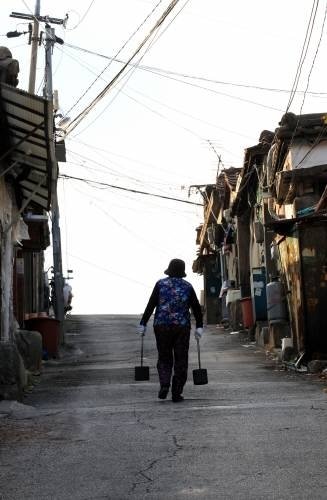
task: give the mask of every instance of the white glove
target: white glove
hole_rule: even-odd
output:
[[[136,334],[137,333],[138,334],[145,335],[146,330],[146,326],[142,325],[138,325],[137,330]]]
[[[194,335],[196,340],[200,340],[202,336],[203,332],[203,328],[201,327],[197,328],[196,327]]]

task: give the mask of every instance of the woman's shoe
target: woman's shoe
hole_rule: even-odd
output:
[[[172,400],[174,403],[178,402],[182,402],[184,399],[185,398],[181,395],[174,395],[172,396]]]
[[[158,394],[158,398],[161,399],[166,399],[167,396],[169,391],[169,386],[161,386],[161,387]]]

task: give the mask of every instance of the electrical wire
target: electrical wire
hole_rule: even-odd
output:
[[[318,54],[322,40],[323,37],[326,20],[327,12],[327,1],[326,1],[324,14],[320,35],[316,49],[312,62],[308,75],[307,80],[307,82],[304,94],[303,93],[303,98],[299,114],[301,115],[305,100],[308,90],[312,73]]]
[[[128,233],[129,236],[133,236],[138,242],[145,244],[147,248],[151,247],[157,252],[159,252],[168,257],[174,253],[173,249],[167,251],[167,245],[162,245],[158,246],[153,244],[153,242],[141,237],[139,233],[134,232],[128,227],[123,224],[118,220],[110,213],[101,206],[93,202],[96,200],[101,203],[108,200],[103,200],[90,195],[89,193],[85,193],[75,188],[73,189],[83,195],[92,200],[92,205],[104,214],[108,218],[112,221],[119,227]],[[195,213],[186,212],[188,215],[184,215],[183,211],[178,210],[178,212],[174,211],[175,212],[169,216],[174,218],[174,222],[176,222],[176,216],[177,216],[186,220],[188,225],[192,224],[193,226],[196,221],[195,218],[196,217]],[[153,211],[148,211],[145,213],[153,218]],[[113,207],[112,200],[110,200],[110,207]],[[166,209],[165,207],[165,213],[164,217],[167,218]],[[126,209],[126,205],[121,208]],[[135,207],[130,209],[135,211]],[[161,207],[161,216],[163,216]],[[119,212],[121,218],[121,209]],[[144,209],[142,212],[144,213]]]
[[[54,76],[57,72],[62,62],[63,57],[63,53],[61,50],[61,53],[59,61],[57,63],[52,76]],[[65,43],[66,33],[64,30],[63,38],[63,42]],[[55,44],[54,47],[58,48],[59,45],[57,44]]]
[[[44,75],[43,75],[37,90],[36,95],[39,95],[40,89],[41,91],[42,86],[44,83]]]
[[[67,128],[67,134],[71,132],[86,116],[93,108],[109,91],[126,69],[128,65],[140,52],[153,35],[163,23],[170,13],[172,11],[179,1],[180,0],[172,0],[171,2],[159,19],[151,29],[135,51],[128,61],[115,76],[107,85],[92,101],[70,124]]]
[[[192,119],[200,122],[217,129],[222,130],[228,133],[237,135],[242,137],[248,139],[252,140],[254,138],[244,134],[221,127],[202,119],[195,116],[189,113],[184,112],[178,109],[168,105],[145,94],[130,87],[129,88],[129,89],[138,94],[170,110],[175,112]],[[129,97],[130,97],[126,92],[122,92]]]
[[[304,61],[306,57],[310,43],[315,22],[317,11],[319,4],[319,0],[313,0],[313,2],[308,23],[302,48],[295,76],[290,94],[289,100],[285,112],[287,113],[294,99],[297,88],[301,74],[303,66]]]
[[[73,136],[75,138],[82,134],[86,130],[96,121],[101,117],[101,116],[114,101],[118,96],[119,92],[122,90],[120,89],[119,88],[117,92],[114,96],[109,102],[105,108],[83,129]],[[132,74],[135,70],[135,68],[134,67],[129,70],[123,75],[121,79],[118,79],[116,83],[113,86],[113,88],[116,88],[118,84],[122,80],[128,76],[128,80],[125,80],[125,82],[121,88],[126,85],[127,82],[132,75]],[[93,74],[97,74],[90,67],[90,65],[87,65],[81,61],[65,51],[61,48],[62,52],[64,52],[72,59],[78,62],[81,66],[85,68]],[[99,77],[106,83],[108,83],[109,82],[102,77]],[[68,112],[64,115],[67,116]]]
[[[137,184],[145,185],[159,189],[160,192],[165,193],[175,191],[180,191],[180,186],[174,186],[171,184],[155,181],[151,181],[132,178]],[[77,166],[80,168],[84,168],[88,170],[92,175],[92,172],[99,172],[102,174],[108,174],[105,170],[99,168],[86,166],[85,163],[79,163],[71,161],[65,162],[69,165]],[[117,179],[119,177],[122,179],[131,179],[131,177],[126,175],[122,174],[118,176],[109,172],[109,174]],[[164,186],[167,189],[163,189]]]
[[[104,168],[89,167],[91,170],[100,172],[105,174],[108,173],[113,176],[118,177],[126,178],[131,179],[136,181],[134,182],[148,183],[150,179],[150,184],[154,184],[171,188],[177,189],[176,185],[177,186],[181,186],[181,182],[185,184],[185,180],[184,176],[180,176],[180,179],[174,181],[169,183],[167,182],[162,182],[161,178],[150,176],[146,170],[136,172],[140,175],[144,175],[145,179],[140,179],[132,176],[132,171],[129,175],[120,173],[117,175],[109,171],[106,165],[99,162],[95,164]],[[69,159],[66,163],[73,165],[85,167],[85,160],[81,160],[78,163],[70,160]],[[187,183],[192,181],[192,177],[189,177]],[[123,168],[129,168],[124,166]]]
[[[142,106],[152,113],[182,129],[189,133],[198,139],[199,140],[203,142],[204,138],[196,132],[189,128],[184,126],[173,120],[167,117],[160,112],[155,110],[149,106],[143,103],[140,103],[140,101],[131,96],[124,92],[124,95],[134,102]]]
[[[137,160],[128,156],[112,152],[102,148],[97,147],[92,144],[92,145],[80,140],[78,140],[72,137],[67,138],[69,141],[76,142],[85,146],[93,150],[97,150],[106,153],[110,155],[117,156],[120,158],[122,158],[134,163],[136,163],[152,169],[160,169],[160,171],[168,173],[169,175],[173,175],[176,176],[176,170],[172,171],[165,169],[160,166],[156,166],[150,163],[142,162],[144,161]],[[185,178],[184,174],[181,178]],[[189,177],[191,183],[191,176],[190,178]]]
[[[77,156],[81,158],[85,161],[89,161],[99,166],[104,167],[105,171],[115,176],[123,177],[130,180],[134,181],[138,183],[143,183],[142,179],[137,179],[134,177],[127,175],[121,175],[121,172],[113,169],[108,168],[107,166],[100,163],[93,159],[79,153],[73,151],[69,149],[66,151]],[[121,166],[120,165],[114,162],[111,162],[119,166]],[[104,170],[101,171],[104,172]]]
[[[115,56],[116,57],[119,55],[131,40],[138,32],[144,25],[157,9],[162,2],[164,0],[159,0],[159,1],[153,8],[150,12],[142,22],[130,36],[117,52]],[[110,61],[89,86],[80,97],[71,107],[67,112],[67,114],[73,109],[76,107],[76,106],[81,100],[90,90],[102,75],[110,66],[112,62],[113,61]],[[135,52],[129,62],[135,57],[136,53]],[[140,48],[139,47],[138,51],[142,49]],[[103,93],[99,94],[100,95]]]
[[[295,139],[296,133],[298,129],[303,108],[308,88],[309,88],[312,73],[319,51],[324,32],[327,14],[327,2],[326,0],[324,15],[322,24],[320,34],[314,55],[309,72],[308,71],[307,82],[300,109],[296,125],[292,134],[292,136],[288,146],[288,151],[290,151]],[[326,124],[319,133],[309,149],[304,155],[295,168],[298,168],[303,162],[320,141],[326,129]],[[295,169],[293,169],[292,179],[295,174]]]
[[[123,275],[112,270],[98,265],[83,258],[70,253],[69,255],[74,259],[76,259],[91,266],[100,270],[119,277],[125,279],[130,282],[135,282],[133,283],[143,286],[141,287],[149,288],[149,286],[144,283],[143,283],[128,276]]]
[[[177,126],[183,128],[187,131],[196,135],[198,139],[203,139],[203,138],[190,129],[186,128],[175,122],[158,112],[157,112],[143,103],[132,97],[122,90],[122,86],[117,93],[109,102],[105,108],[83,129],[79,133],[74,135],[73,138],[77,137],[87,130],[107,109],[117,97],[119,93],[122,93],[139,104],[162,118],[172,122]],[[254,139],[239,132],[234,131],[212,124],[194,116],[160,102],[148,96],[145,96],[149,99],[160,104],[165,107],[183,115],[188,116],[195,120],[205,123],[213,127],[224,131],[228,133],[237,135],[252,140]],[[195,87],[221,95],[225,95],[233,99],[241,100],[271,109],[270,107],[253,101],[246,100],[240,97],[227,94],[224,94],[209,88],[192,84],[178,79],[174,79],[166,75],[160,75],[160,73],[152,72],[158,76],[166,77],[173,80]],[[83,63],[66,52],[68,56],[73,59],[93,73],[93,71]],[[134,89],[133,90],[134,92],[142,94]],[[136,64],[132,66],[136,69]],[[282,112],[282,109],[277,110]],[[275,110],[278,108],[272,108]]]
[[[24,5],[30,13],[34,18],[37,22],[38,21],[31,9],[28,5],[25,0],[21,0]]]
[[[116,95],[112,98],[104,109],[83,129],[79,133],[74,135],[74,139],[80,135],[92,125],[107,109],[117,97],[119,93],[123,94],[127,97],[163,119],[168,121],[194,135],[199,139],[204,140],[201,136],[189,128],[183,126],[167,117],[161,113],[148,106],[135,98],[132,97],[121,89],[126,85],[127,81],[125,81],[124,85],[119,89]],[[177,109],[170,106],[143,94],[133,88],[133,92],[137,93],[144,96],[148,99],[161,105],[173,111],[182,115],[190,117],[193,119],[223,131],[243,137],[252,140],[253,138],[245,135],[238,132],[226,129],[205,121],[190,114]],[[79,62],[82,66],[86,67],[90,71],[94,72],[88,68],[85,64],[79,61],[79,60],[68,54],[66,54],[70,57]],[[133,66],[134,71],[136,66]],[[129,77],[131,77],[131,73]]]
[[[125,82],[123,84],[121,88],[119,88],[116,94],[100,113],[95,117],[93,121],[89,123],[86,127],[77,134],[75,135],[80,135],[92,125],[108,108],[113,103],[120,93],[125,85],[137,68],[137,67],[146,54],[158,40],[165,32],[180,13],[186,6],[190,0],[186,0],[183,6],[171,20],[163,31],[159,35],[158,30],[154,35],[154,37],[145,51],[138,60],[127,72],[127,73],[120,78],[120,75],[116,82],[118,84],[121,80],[125,78]],[[128,62],[121,70],[118,75],[123,73],[124,69],[128,67]],[[175,0],[174,6],[170,9],[172,10],[179,0]],[[160,29],[163,21],[159,25],[158,29]],[[163,20],[167,17],[168,16],[162,15],[165,16]],[[170,7],[166,10],[168,11]],[[129,77],[126,79],[127,75]],[[67,129],[67,134],[69,131]]]
[[[136,203],[145,203],[140,199],[136,199],[129,196],[124,193],[119,192],[115,195],[124,197],[124,204],[122,205],[114,202],[112,196],[110,199],[110,206],[115,208],[119,208],[121,213],[122,210],[132,211],[133,213],[136,211],[140,213],[153,216],[153,211],[156,210],[162,214],[163,209],[163,205],[158,203],[153,202],[151,203],[148,198],[146,201],[146,209],[140,206],[136,208]],[[166,205],[164,206],[165,215],[168,212],[175,216],[183,217],[187,220],[194,220],[194,216],[197,216],[196,212],[195,212],[193,207],[191,207],[187,211],[186,206],[184,210],[179,207],[178,210]],[[100,203],[108,203],[108,198],[101,198],[88,191],[82,191],[72,184],[71,189],[80,194],[87,197],[91,200],[95,200]],[[132,206],[128,206],[125,201],[126,199],[132,202]],[[200,216],[198,217],[202,217],[202,211]]]
[[[90,4],[82,17],[76,25],[68,31],[72,31],[76,29],[84,20],[88,14],[91,8],[95,1],[96,0],[92,0]]]
[[[172,253],[169,253],[165,250],[166,246],[165,247],[161,246],[161,247],[154,245],[153,242],[152,242],[140,237],[140,235],[132,230],[121,223],[111,214],[109,214],[106,210],[94,203],[93,204],[94,206],[103,213],[104,213],[106,217],[113,221],[117,226],[121,228],[129,234],[129,236],[133,236],[136,240],[143,242],[146,246],[148,248],[150,247],[156,251],[161,253],[164,255],[169,257]]]
[[[134,66],[127,70],[127,72],[121,76],[114,85],[113,88],[117,88],[117,92],[103,109],[90,123],[76,134],[75,134],[74,138],[82,134],[99,119],[112,104],[116,99],[121,92],[122,92],[122,88],[124,88],[131,77],[135,71],[136,67],[137,66]],[[150,48],[150,45],[141,57],[136,64],[142,60],[146,53]],[[125,80],[120,88],[119,89],[118,85],[121,81]]]
[[[64,174],[60,174],[58,178],[63,178],[81,181],[86,183],[99,185],[105,188],[111,188],[130,192],[138,194],[146,195],[164,199],[198,206],[202,206],[202,204],[172,197],[170,197],[153,193],[127,188],[121,186],[113,185],[106,183],[78,177],[71,176]]]
[[[153,71],[149,71],[157,76],[161,76],[164,78],[181,83],[188,86],[198,88],[214,94],[219,95],[233,99],[253,105],[279,112],[283,111],[282,109],[267,105],[251,100],[223,92],[190,82],[186,82],[178,78],[175,78],[171,76],[163,74],[158,74]]]
[[[67,208],[66,199],[66,193],[65,184],[66,180],[62,179],[63,200],[63,201],[64,209],[63,211],[64,215],[65,240],[65,245],[66,259],[66,263],[68,270],[69,268],[68,248],[68,230],[67,217],[67,213],[66,206]]]
[[[266,87],[254,84],[250,84],[212,79],[206,77],[173,71],[153,66],[143,65],[137,65],[138,70],[157,73],[162,73],[192,80],[196,80],[226,86],[238,87],[248,89],[259,90],[268,92],[283,93],[290,93],[290,89],[285,89]],[[98,56],[98,57],[114,61],[121,64],[125,64],[126,61],[113,57],[107,56],[103,54],[71,44],[66,43],[65,46],[88,54]],[[326,96],[327,92],[310,91],[306,93],[315,96]],[[301,94],[305,92],[304,90],[297,90],[294,92]],[[136,66],[133,62],[129,64],[133,66]]]
[[[230,94],[222,92],[200,85],[189,82],[186,82],[178,78],[175,78],[169,75],[175,72],[164,72],[163,70],[160,72],[150,69],[150,67],[147,67],[146,71],[160,77],[168,79],[192,87],[207,91],[207,92],[237,100],[268,109],[271,109],[282,113],[283,109],[277,108],[254,101]],[[136,64],[132,67],[137,67],[141,69],[141,67]],[[112,103],[110,102],[105,109]],[[85,131],[88,127],[82,130]],[[124,62],[117,60],[120,62]],[[95,122],[93,121],[91,124]]]
[[[117,178],[118,177],[131,180],[138,184],[145,185],[143,184],[148,183],[149,176],[146,173],[146,180],[142,179],[139,179],[134,176],[128,175],[122,175],[120,172],[126,170],[124,166],[116,162],[110,161],[122,169],[119,171],[108,168],[108,166],[93,159],[69,149],[66,151],[75,155],[83,161],[87,161],[93,163],[98,166],[103,167],[103,169],[92,169],[98,171],[102,173],[108,173],[113,176]],[[172,187],[171,183],[153,182],[151,184],[159,184],[163,186],[167,186],[171,188]],[[90,168],[84,164],[78,164],[78,166],[82,166],[88,169]],[[74,164],[74,163],[68,160],[68,163]]]
[[[184,81],[173,77],[168,75],[162,74],[157,73],[154,71],[149,70],[149,72],[154,74],[157,76],[161,76],[164,78],[174,81],[196,88],[207,91],[207,92],[237,100],[243,102],[275,111],[282,112],[283,109],[271,106],[251,100],[229,94],[196,84]],[[107,109],[111,102],[104,108]],[[82,130],[85,131],[88,127]],[[91,124],[97,119],[96,118]],[[103,110],[101,114],[104,112]]]
[[[294,173],[298,167],[299,167],[312,151],[320,142],[320,141],[327,130],[327,123],[321,130],[314,141],[309,149],[302,158],[299,162],[293,169]]]

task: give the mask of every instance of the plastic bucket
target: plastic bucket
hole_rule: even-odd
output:
[[[242,312],[243,326],[246,328],[251,328],[254,324],[253,312],[252,303],[252,298],[250,297],[246,297],[241,299],[240,298]]]
[[[60,321],[53,318],[42,318],[33,318],[25,321],[26,326],[30,330],[34,330],[40,332],[42,339],[42,345],[43,349],[47,351],[50,356],[57,356],[58,352],[59,343],[60,327]]]
[[[282,345],[282,351],[283,351],[288,347],[293,347],[293,342],[291,338],[286,338],[286,337],[281,339]]]

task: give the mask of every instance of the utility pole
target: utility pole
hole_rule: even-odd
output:
[[[33,21],[34,22],[32,38],[32,47],[29,89],[33,89],[34,93],[37,54],[38,34],[38,28],[39,22],[45,22],[45,71],[44,78],[45,82],[43,92],[45,99],[50,100],[53,107],[52,63],[52,57],[53,47],[55,42],[63,43],[62,40],[56,37],[54,28],[51,27],[50,23],[61,25],[65,26],[66,19],[52,18],[48,16],[40,16],[40,0],[36,0],[35,15],[12,12],[11,17]],[[55,292],[54,303],[54,308],[56,317],[60,322],[60,341],[64,341],[63,327],[64,313],[63,282],[61,243],[61,238],[59,220],[59,211],[57,191],[58,169],[58,164],[54,161],[53,166],[51,184],[51,207],[52,229],[53,260],[54,276],[54,288]]]
[[[61,343],[64,343],[64,332],[63,328],[64,314],[64,306],[63,287],[64,283],[62,269],[61,237],[59,220],[60,218],[57,192],[58,170],[58,165],[56,161],[53,166],[51,185],[51,207],[52,229],[53,260],[54,278],[54,289],[55,293],[54,302],[54,306],[56,317],[60,322],[61,327],[60,331]],[[45,74],[44,97],[48,100],[53,101],[52,66],[52,57],[53,47],[56,40],[55,35],[55,30],[46,22],[45,29]]]
[[[36,0],[35,9],[35,14],[33,22],[32,34],[31,39],[31,52],[30,67],[29,84],[28,91],[33,94],[35,93],[35,89],[36,71],[38,50],[39,36],[39,23],[38,18],[40,15],[40,0]]]

